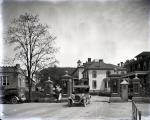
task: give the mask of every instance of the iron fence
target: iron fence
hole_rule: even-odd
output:
[[[137,106],[136,106],[134,101],[132,99],[132,120],[141,120],[141,111],[138,110]]]

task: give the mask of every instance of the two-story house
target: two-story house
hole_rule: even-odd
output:
[[[79,84],[89,86],[90,93],[98,94],[103,93],[110,93],[110,82],[107,78],[109,74],[119,73],[117,74],[126,73],[126,69],[120,66],[118,66],[111,64],[105,63],[102,59],[98,60],[93,60],[92,62],[91,58],[88,58],[88,61],[82,64],[80,60],[77,62],[78,66],[74,72],[72,73],[74,84],[74,85]]]

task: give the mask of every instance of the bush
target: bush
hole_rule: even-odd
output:
[[[112,95],[110,93],[106,92],[101,92],[100,91],[99,96],[106,96],[110,97]]]
[[[43,92],[36,91],[32,91],[32,100],[33,102],[37,102],[41,101],[41,99],[47,98],[51,99],[50,98],[52,99],[53,95],[47,95]],[[26,90],[25,95],[28,103],[29,100],[29,96],[28,98],[29,92],[27,91]],[[44,100],[42,100],[42,101],[43,101]]]

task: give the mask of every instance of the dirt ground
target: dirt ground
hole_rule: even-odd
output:
[[[1,104],[1,118],[4,120],[14,120],[12,119],[23,120],[29,119],[36,120],[48,120],[52,119],[54,120],[63,119],[67,120],[66,119],[70,120],[71,119],[78,119],[82,120],[86,119],[99,120],[131,120],[132,110],[131,102],[121,103],[108,103],[108,97],[92,96],[91,103],[85,107],[84,107],[81,105],[75,105],[72,107],[68,107],[68,106],[67,102],[59,103],[33,103],[13,104]]]

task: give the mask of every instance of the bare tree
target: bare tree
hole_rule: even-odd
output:
[[[7,36],[7,40],[9,44],[13,44],[14,45],[15,55],[16,60],[20,62],[24,67],[27,72],[27,78],[29,86],[29,101],[31,101],[32,89],[32,83],[33,77],[36,72],[37,71],[49,66],[49,65],[54,63],[56,61],[54,56],[57,50],[55,46],[54,45],[54,41],[56,37],[54,37],[50,34],[48,26],[40,23],[39,16],[37,15],[34,16],[34,15],[28,13],[24,13],[26,14],[21,15],[17,18],[15,18],[13,19],[8,27]]]

